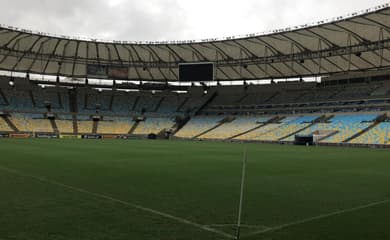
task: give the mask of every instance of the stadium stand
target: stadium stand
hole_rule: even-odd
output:
[[[288,117],[282,120],[282,124],[277,128],[260,136],[259,135],[259,140],[276,141],[281,140],[285,137],[289,136],[293,133],[303,129],[310,125],[314,120],[318,118],[318,116],[304,116],[300,117]]]
[[[222,126],[211,131],[200,137],[203,139],[228,139],[234,136],[245,132],[255,128],[263,124],[269,120],[271,118],[267,117],[245,116],[238,116],[231,122],[223,124]]]
[[[17,111],[30,111],[35,108],[34,107],[31,96],[28,91],[13,89],[14,88],[10,88],[6,89],[3,89],[3,92],[9,103],[9,105],[4,107],[4,110]]]
[[[181,94],[172,94],[174,95],[169,95],[165,96],[158,110],[159,113],[171,114],[176,112],[179,107],[186,99],[185,97],[181,96]]]
[[[49,133],[53,132],[53,129],[51,125],[49,120],[44,118],[42,114],[23,114],[17,113],[19,114],[13,114],[10,118],[10,119],[21,132],[45,132]]]
[[[62,120],[58,119],[60,120],[55,120],[56,124],[57,124],[58,130],[61,133],[74,133],[74,131],[72,119],[64,120],[63,118]]]
[[[388,144],[390,139],[390,122],[382,122],[367,132],[356,138],[351,141],[351,143],[362,144]]]
[[[282,125],[281,123],[270,123],[263,126],[256,130],[240,136],[234,139],[239,140],[249,140],[253,141],[260,140],[262,135],[267,134],[273,131]]]
[[[87,87],[72,89],[57,87],[40,88],[33,84],[24,84],[18,87],[10,87],[6,85],[0,85],[0,112],[11,117],[1,119],[0,132],[41,132],[65,134],[147,135],[151,133],[159,134],[165,129],[172,129],[174,136],[179,138],[248,141],[274,141],[293,142],[296,134],[315,134],[317,142],[324,143],[378,144],[388,144],[388,122],[376,121],[377,117],[383,115],[390,109],[390,85],[385,81],[349,83],[347,84],[327,84],[292,82],[265,85],[235,86],[217,86],[205,92],[203,87],[189,87],[187,94],[165,91],[156,93],[152,92],[99,91]],[[176,117],[187,120],[180,124],[174,121]],[[47,114],[53,115],[55,120],[47,120]],[[100,121],[91,121],[95,115],[100,117]],[[142,116],[140,121],[132,121],[137,116]],[[325,120],[320,118],[325,116]]]
[[[146,118],[145,121],[141,121],[136,129],[135,128],[134,134],[146,135],[147,134],[158,134],[165,129],[169,129],[173,127],[175,123],[173,119],[169,118],[157,118],[149,117],[151,118]]]
[[[321,132],[326,134],[324,135],[320,142],[333,143],[339,143],[343,142],[351,137],[355,134],[369,127],[378,116],[373,114],[352,115],[349,114],[345,115],[341,115],[335,116],[328,121],[328,122],[316,124],[309,128],[299,133],[303,135],[308,135]]]
[[[127,134],[131,128],[134,122],[130,118],[120,117],[105,117],[104,120],[100,121],[99,122],[98,126],[97,133],[102,134]]]
[[[11,132],[13,131],[8,124],[4,119],[0,117],[0,132]]]
[[[214,127],[219,124],[219,122],[223,120],[224,117],[218,116],[198,116],[191,118],[191,119],[181,130],[177,132],[175,136],[177,137],[184,138],[193,138]]]
[[[129,94],[119,93],[113,97],[112,110],[112,112],[119,114],[129,114],[129,112],[131,112],[135,102],[136,98],[137,97]]]
[[[92,134],[93,126],[93,122],[90,117],[89,115],[77,115],[77,125],[78,133],[88,134]]]

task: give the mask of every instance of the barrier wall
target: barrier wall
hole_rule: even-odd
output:
[[[56,134],[52,134],[48,133],[49,134],[41,133],[36,133],[35,136],[37,138],[53,139],[57,139],[60,137]]]
[[[62,139],[81,139],[81,135],[60,135],[59,138]]]
[[[25,139],[32,137],[32,136],[31,134],[27,134],[26,132],[26,134],[20,133],[13,133],[9,135],[10,138]]]
[[[102,139],[102,136],[100,135],[82,135],[81,138],[84,139]]]
[[[121,137],[117,135],[104,135],[103,134],[102,139],[118,139]]]

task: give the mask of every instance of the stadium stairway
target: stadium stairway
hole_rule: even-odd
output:
[[[15,125],[8,117],[9,116],[1,116],[2,119],[3,117],[3,119],[14,132],[19,132],[19,130]]]
[[[279,94],[282,94],[279,92],[275,92],[274,94],[269,97],[269,98],[264,101],[266,103],[268,103],[272,101],[272,99],[276,98]]]
[[[189,122],[191,118],[187,116],[188,117],[180,118],[176,118],[175,123],[175,125],[173,127],[174,130],[171,135],[174,136],[178,132]]]
[[[249,130],[233,136],[226,139],[224,140],[227,141],[232,140],[239,137],[247,134],[257,130],[258,129],[259,129],[269,124],[281,121],[285,117],[281,117],[277,116],[278,117],[275,117],[262,124],[261,124],[258,126],[254,128]]]
[[[165,97],[161,97],[156,106],[155,107],[154,112],[158,112],[158,111],[160,108],[165,99]]]
[[[0,88],[0,94],[1,100],[2,98],[4,103],[7,107],[9,104],[9,102],[2,90]]]
[[[321,116],[316,119],[310,124],[290,134],[279,139],[278,140],[278,141],[282,141],[292,136],[294,136],[303,131],[310,128],[311,127],[318,123],[326,121],[330,119],[330,118],[325,115],[323,115]]]
[[[134,124],[133,125],[129,131],[128,134],[134,134],[135,130],[136,130],[140,123],[140,121],[136,120],[134,120]]]
[[[212,103],[214,99],[218,96],[218,92],[216,91],[210,96],[211,97],[207,99],[198,109],[195,114],[196,115],[200,114],[204,108],[205,109],[210,103]]]
[[[93,123],[92,134],[97,134],[98,127],[99,121],[97,120],[93,120]]]
[[[28,91],[29,96],[33,105],[33,107],[36,107],[36,102],[34,98],[34,96],[32,90]]]
[[[317,139],[317,142],[320,142],[326,139],[338,134],[340,132],[338,131],[334,131],[324,136]]]
[[[178,112],[182,111],[182,109],[186,104],[189,100],[189,99],[187,96],[182,103],[177,107],[176,112]]]
[[[248,99],[249,94],[248,93],[244,93],[246,94],[244,95],[239,99],[238,100],[236,103],[239,104],[243,102],[247,97]]]
[[[227,117],[223,119],[218,123],[218,124],[207,130],[193,137],[192,139],[195,139],[199,138],[204,135],[220,127],[226,123],[229,123],[235,120],[235,118],[233,117]]]
[[[54,133],[59,133],[59,130],[57,125],[55,121],[55,119],[49,119],[51,125],[53,129]]]
[[[385,114],[377,117],[370,126],[357,133],[349,138],[343,141],[343,143],[348,143],[364,134],[374,128],[382,122],[386,120],[387,119],[387,115]]]
[[[78,130],[77,117],[76,115],[72,115],[73,132],[74,134],[78,134]]]
[[[138,103],[140,100],[140,96],[137,96],[132,107],[132,111],[136,111],[135,110],[137,107]]]
[[[109,111],[112,111],[114,102],[114,95],[111,95],[110,98],[109,107]]]
[[[69,106],[70,112],[76,113],[78,112],[77,95],[76,91],[74,89],[70,89],[68,93],[69,95]]]

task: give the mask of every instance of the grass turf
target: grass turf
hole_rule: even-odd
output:
[[[68,239],[103,240],[135,239],[140,240],[167,239],[229,239],[224,236],[181,221],[183,219],[233,235],[238,203],[243,144],[199,142],[140,141],[50,140],[27,140],[1,139],[0,147],[0,239],[57,240]],[[390,239],[390,151],[388,150],[304,147],[246,144],[248,151],[248,165],[243,214],[243,239],[344,239]],[[388,201],[378,205],[299,223],[303,220],[384,200]],[[180,218],[174,219],[130,206],[134,204]],[[295,222],[296,224],[246,237],[250,233]]]

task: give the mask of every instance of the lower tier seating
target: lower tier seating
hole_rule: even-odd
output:
[[[93,121],[89,120],[78,120],[77,122],[78,132],[80,133],[84,133],[88,134],[92,133],[93,127]]]
[[[19,131],[24,132],[45,132],[50,133],[54,132],[53,128],[49,120],[44,118],[43,114],[12,114],[10,118],[9,118],[14,124]]]
[[[267,134],[273,131],[281,126],[283,124],[278,123],[274,123],[272,124],[268,124],[256,130],[235,138],[237,140],[259,140],[261,139],[262,135]]]
[[[217,125],[219,121],[223,120],[224,117],[218,116],[211,116],[213,117],[205,116],[201,117],[199,116],[193,118],[174,136],[184,138],[192,138],[212,128]]]
[[[139,135],[146,134],[157,134],[164,130],[164,129],[168,129],[172,128],[174,124],[175,124],[173,119],[169,118],[146,118],[146,120],[139,123],[138,127],[135,129],[134,134],[141,134]]]
[[[224,140],[230,139],[237,140],[264,141],[294,141],[296,134],[303,135],[314,135],[316,141],[324,143],[339,143],[348,142],[354,144],[390,144],[390,120],[384,113],[364,114],[345,113],[341,114],[322,116],[318,115],[272,116],[228,116],[224,115],[212,116],[193,116],[174,136],[181,138],[192,138]],[[176,124],[173,117],[147,117],[136,125],[132,116],[125,117],[103,116],[99,123],[94,123],[89,115],[75,115],[78,120],[74,120],[71,114],[56,115],[55,123],[60,133],[74,133],[76,126],[79,134],[92,134],[95,130],[99,134],[128,134],[131,130],[137,135],[158,134],[164,130],[173,128]],[[12,124],[21,132],[38,132],[53,133],[55,126],[48,120],[44,114],[20,113],[11,113],[8,118],[11,122],[10,126],[2,117],[0,120],[0,132],[14,132],[11,128]]]
[[[97,133],[104,134],[128,134],[129,130],[130,130],[134,123],[131,118],[105,118],[104,120],[100,121],[99,120],[98,126]]]
[[[283,124],[277,128],[273,131],[271,131],[260,136],[258,140],[271,141],[269,140],[274,141],[281,140],[282,138],[294,133],[310,125],[312,121],[319,117],[317,116],[305,116],[301,117],[289,117],[283,120]]]
[[[73,123],[72,120],[55,120],[56,124],[57,124],[58,130],[61,133],[73,133],[74,131],[73,127]]]
[[[389,144],[390,136],[390,122],[384,122],[379,124],[370,130],[355,139],[351,141],[351,143],[362,144]]]
[[[0,132],[12,132],[12,130],[7,123],[3,118],[0,118]]]
[[[271,118],[263,117],[250,116],[246,117],[236,117],[236,119],[229,123],[224,124],[220,127],[200,137],[203,139],[225,139],[230,138],[244,132],[251,130],[268,121]]]

